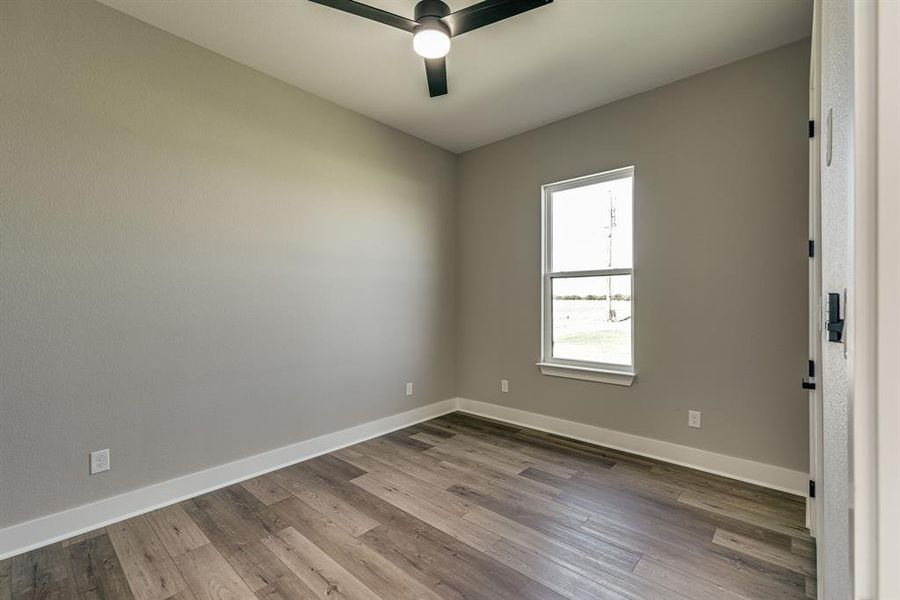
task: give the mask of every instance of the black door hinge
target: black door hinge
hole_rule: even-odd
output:
[[[815,121],[813,120],[809,120],[808,123],[808,137],[811,138],[815,137]]]
[[[815,362],[812,360],[808,360],[808,377],[802,380],[802,389],[811,390],[816,390],[815,375]]]
[[[815,498],[816,496],[816,486],[815,481],[811,480],[809,480],[809,497],[811,498]]]
[[[815,257],[815,241],[813,240],[808,240],[808,256],[811,258]]]

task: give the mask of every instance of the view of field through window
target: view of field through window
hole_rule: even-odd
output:
[[[552,230],[551,267],[554,274],[551,280],[552,358],[620,365],[632,365],[632,275],[628,273],[605,276],[595,272],[612,269],[630,269],[632,265],[632,179],[630,175],[622,178],[555,192],[552,196]]]

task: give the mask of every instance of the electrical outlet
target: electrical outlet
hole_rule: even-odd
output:
[[[501,382],[501,392],[506,393],[508,393],[509,389],[509,384],[508,380],[502,379]]]
[[[689,410],[689,418],[688,423],[689,427],[696,428],[701,428],[701,411],[693,410]]]
[[[409,382],[407,383],[406,384],[406,395],[409,396],[413,395],[413,383]]]
[[[104,449],[90,453],[90,474],[92,475],[107,471],[110,469],[110,454],[109,449]]]

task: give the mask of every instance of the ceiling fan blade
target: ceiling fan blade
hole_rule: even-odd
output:
[[[413,33],[418,26],[416,22],[410,19],[352,0],[309,0],[312,2],[330,7],[359,16]]]
[[[446,62],[446,57],[434,59],[425,59],[426,74],[427,78],[430,96],[435,97],[447,94],[448,90]]]
[[[449,28],[452,36],[456,36],[491,24],[530,10],[543,6],[552,2],[554,0],[486,0],[481,2],[447,15],[441,19]]]

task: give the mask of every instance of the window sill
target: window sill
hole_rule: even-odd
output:
[[[618,371],[603,369],[541,362],[537,364],[543,375],[575,379],[624,386],[631,386],[637,372]]]

